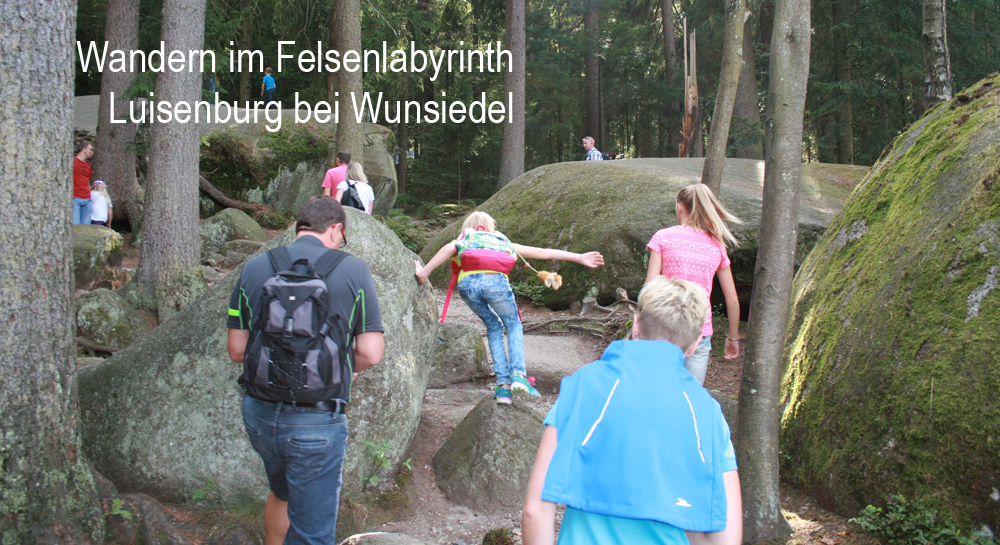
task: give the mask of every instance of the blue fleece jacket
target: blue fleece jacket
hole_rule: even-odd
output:
[[[726,424],[718,403],[683,367],[683,351],[666,341],[615,341],[608,348],[600,359],[561,381],[557,422],[558,444],[546,476],[542,499],[600,515],[659,521],[685,530],[710,532],[726,529],[726,498],[721,461],[726,444]]]

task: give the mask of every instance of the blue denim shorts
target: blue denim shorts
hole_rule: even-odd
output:
[[[287,501],[290,525],[285,544],[334,543],[335,531],[348,429],[346,415],[260,400],[245,394],[242,403],[242,412],[244,423],[251,445],[262,458],[271,491],[281,500]]]

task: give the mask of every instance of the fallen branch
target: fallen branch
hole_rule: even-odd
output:
[[[578,331],[586,332],[602,337],[606,336],[607,332],[593,328],[584,327],[572,324],[567,324],[567,329]]]
[[[222,191],[218,189],[203,175],[199,175],[199,189],[215,201],[224,207],[240,209],[251,214],[255,214],[261,209],[253,204],[240,201],[231,198],[225,195]]]
[[[549,325],[556,323],[585,322],[594,321],[594,318],[579,317],[558,318],[547,320],[540,322],[526,323],[523,328],[523,332],[527,332]]]
[[[121,348],[111,347],[106,346],[98,345],[87,340],[81,337],[77,337],[76,340],[77,344],[85,348],[96,352],[115,353],[121,350]]]

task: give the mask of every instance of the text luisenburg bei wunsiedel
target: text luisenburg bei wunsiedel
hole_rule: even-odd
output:
[[[337,91],[332,102],[300,100],[298,92],[294,92],[291,104],[273,101],[264,106],[264,101],[222,101],[217,92],[213,101],[161,101],[150,91],[147,99],[129,100],[126,113],[121,102],[117,104],[113,92],[110,97],[110,123],[256,123],[266,121],[268,131],[275,132],[281,129],[282,108],[294,108],[294,123],[318,122],[322,123],[339,122],[342,102],[359,124],[366,119],[374,123],[462,123],[468,120],[474,123],[512,123],[512,92],[500,100],[489,100],[486,92],[470,102],[448,100],[446,91],[438,99],[426,101],[391,101],[381,93],[348,93],[349,100],[341,100]],[[433,82],[444,72],[461,73],[498,73],[512,70],[512,55],[497,41],[472,49],[422,50],[411,41],[408,49],[390,49],[384,41],[380,49],[352,50],[340,51],[324,47],[323,42],[316,42],[315,48],[299,48],[295,41],[278,41],[274,68],[276,75],[293,68],[303,73],[371,72],[427,74]],[[109,50],[107,41],[100,47],[93,40],[87,45],[78,41],[77,50],[81,69],[86,72],[93,66],[99,72],[187,72],[216,73],[216,53],[212,50],[166,50],[164,42],[155,50]],[[263,51],[227,49],[228,67],[233,72],[263,73],[266,64]]]

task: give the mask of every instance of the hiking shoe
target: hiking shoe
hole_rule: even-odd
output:
[[[532,396],[541,396],[538,391],[524,375],[516,374],[512,378],[511,392],[521,392],[526,393]]]
[[[511,404],[512,402],[511,389],[507,387],[497,387],[495,391],[495,396],[497,404]]]

